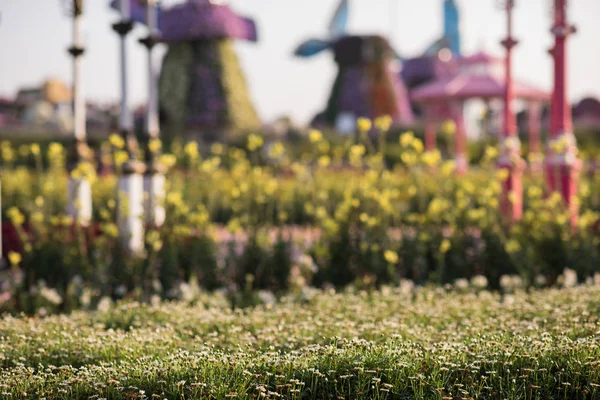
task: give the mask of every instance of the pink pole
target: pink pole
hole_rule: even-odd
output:
[[[519,43],[512,37],[514,0],[505,0],[505,10],[507,14],[507,38],[500,43],[506,48],[505,71],[505,89],[504,98],[503,131],[504,135],[502,140],[501,151],[497,167],[506,170],[508,174],[503,186],[503,191],[501,201],[501,207],[504,215],[514,221],[521,219],[522,215],[522,200],[523,196],[522,181],[522,177],[525,166],[525,162],[521,159],[520,152],[520,142],[518,137],[516,116],[513,108],[514,98],[514,85],[512,73],[512,54],[513,48]]]
[[[541,134],[541,104],[538,102],[532,101],[528,103],[529,150],[530,162],[530,169],[533,174],[538,175],[542,173],[543,169],[541,155],[542,157]]]
[[[555,38],[555,45],[551,52],[554,59],[554,89],[552,101],[551,120],[551,137],[547,170],[548,182],[551,190],[560,192],[565,203],[571,211],[571,221],[574,226],[578,218],[578,208],[576,199],[581,161],[576,158],[577,152],[577,146],[573,131],[571,110],[567,97],[567,87],[566,42],[568,37],[576,31],[575,27],[569,24],[567,20],[567,0],[554,0],[554,24],[551,31]]]

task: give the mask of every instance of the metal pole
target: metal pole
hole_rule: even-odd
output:
[[[143,218],[144,212],[143,189],[143,175],[146,165],[137,159],[137,142],[134,136],[131,112],[129,108],[127,62],[127,36],[131,31],[133,27],[129,0],[120,0],[121,21],[113,25],[113,29],[120,36],[120,55],[121,91],[120,130],[125,141],[129,159],[122,167],[121,174],[119,178],[117,198],[117,217],[121,241],[124,249],[133,255],[143,254],[144,246],[144,229]]]
[[[154,60],[154,54],[153,50],[158,38],[158,18],[156,6],[156,0],[147,0],[147,19],[149,34],[146,43],[148,51],[148,72],[149,86],[148,103],[146,113],[146,130],[150,139],[158,139],[160,133],[158,111],[158,98],[157,83],[156,68]]]
[[[73,56],[73,80],[74,78],[73,89],[74,119],[74,132],[75,138],[79,141],[86,141],[86,111],[81,67],[82,63],[82,56],[84,51],[83,40],[81,29],[82,25],[82,10],[75,10],[73,21],[73,45],[71,53]]]
[[[125,138],[126,140],[133,129],[131,112],[129,108],[128,87],[127,60],[127,36],[131,31],[133,27],[130,12],[130,0],[120,0],[121,21],[117,24],[113,25],[113,29],[120,35],[120,64],[121,86],[120,128],[121,132],[126,134]]]
[[[69,48],[69,52],[73,58],[73,84],[74,142],[72,148],[68,168],[71,173],[68,186],[68,206],[67,213],[73,218],[74,222],[85,226],[89,224],[92,214],[91,184],[86,175],[94,172],[90,165],[90,150],[87,145],[86,120],[86,108],[82,75],[82,62],[85,49],[82,34],[83,0],[73,0],[71,8],[73,21],[72,23],[73,45]],[[89,168],[84,168],[85,164]]]
[[[146,131],[148,142],[146,149],[146,170],[144,178],[144,191],[146,196],[145,211],[147,224],[161,226],[165,219],[165,210],[163,204],[165,193],[165,168],[160,161],[161,150],[158,144],[160,135],[158,104],[158,84],[156,70],[153,55],[153,49],[160,39],[158,25],[157,0],[146,0],[146,13],[148,29],[148,36],[140,41],[148,50],[148,97],[146,115]]]

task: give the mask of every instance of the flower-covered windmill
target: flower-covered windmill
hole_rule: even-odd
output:
[[[346,34],[349,15],[349,0],[342,0],[335,13],[329,28],[330,40],[311,39],[304,42],[295,50],[295,55],[301,57],[312,57],[326,50],[332,50],[339,70],[325,110],[315,121],[331,125],[337,125],[346,118],[355,119],[359,117],[375,118],[380,116],[389,115],[396,124],[409,124],[413,122],[413,116],[406,90],[398,72],[399,66],[399,58],[386,38],[377,35],[355,36]]]
[[[206,136],[220,135],[226,132],[236,132],[254,129],[260,126],[260,121],[249,95],[244,75],[233,46],[234,38],[257,42],[257,29],[254,21],[235,14],[223,0],[188,0],[183,3],[159,10],[159,28],[161,41],[169,46],[162,65],[159,88],[159,98],[162,126],[166,131],[200,133]],[[131,16],[135,22],[145,23],[144,9],[139,0],[132,0]],[[116,1],[111,4],[116,7]]]

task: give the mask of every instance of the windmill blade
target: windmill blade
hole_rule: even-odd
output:
[[[132,21],[137,23],[146,24],[146,7],[141,4],[140,0],[129,0],[130,4],[130,12]],[[120,0],[111,0],[110,4],[110,8],[119,12],[120,8]],[[160,31],[162,16],[162,11],[161,7],[157,3],[158,19],[159,22],[158,25]]]
[[[397,51],[393,49],[395,59],[400,62],[403,63],[406,61],[406,58],[400,55]]]
[[[332,38],[338,38],[346,35],[349,18],[349,0],[341,0],[339,5],[333,17],[329,27],[329,33]]]
[[[317,39],[309,39],[301,44],[294,52],[295,55],[301,57],[310,57],[330,48],[331,44],[330,42]]]
[[[436,41],[428,47],[425,51],[423,55],[427,56],[431,56],[436,54],[441,50],[449,47],[449,40],[448,38],[444,36]]]

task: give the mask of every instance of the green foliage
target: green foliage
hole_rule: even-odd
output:
[[[439,152],[425,152],[422,143],[413,133],[404,133],[395,140],[399,162],[391,168],[376,149],[391,150],[383,135],[378,145],[340,138],[329,141],[319,132],[311,132],[309,145],[298,155],[289,152],[284,144],[276,142],[266,149],[264,138],[252,133],[235,147],[216,144],[202,154],[195,143],[172,142],[172,153],[162,156],[175,168],[169,172],[165,205],[167,217],[164,227],[146,230],[145,253],[133,258],[121,248],[115,207],[117,176],[111,173],[100,177],[91,172],[95,223],[83,230],[64,214],[68,176],[64,168],[64,149],[59,145],[48,146],[47,154],[32,146],[23,157],[49,157],[50,168],[28,169],[8,163],[1,172],[4,218],[17,228],[18,240],[4,242],[21,259],[3,273],[10,284],[3,286],[1,310],[34,314],[39,307],[27,298],[44,288],[56,291],[55,306],[46,307],[46,312],[64,311],[99,302],[104,295],[113,299],[128,298],[146,302],[154,298],[172,299],[193,298],[200,289],[229,291],[236,304],[254,305],[258,292],[267,291],[278,298],[308,287],[361,287],[369,290],[409,279],[419,285],[453,284],[458,280],[484,276],[491,288],[500,289],[506,276],[518,276],[526,287],[553,285],[567,268],[574,272],[576,281],[582,282],[600,272],[600,240],[598,236],[600,201],[600,182],[593,173],[582,176],[579,188],[580,217],[577,225],[571,225],[571,216],[560,195],[549,193],[542,178],[527,174],[524,179],[524,216],[518,223],[509,221],[500,210],[505,172],[494,167],[495,148],[487,148],[480,163],[464,176],[457,176],[453,161],[443,161]],[[120,137],[111,135],[108,156],[117,170],[127,157]],[[15,149],[3,143],[2,150],[6,155]]]
[[[124,301],[114,305],[104,300],[100,310],[32,319],[5,317],[0,322],[3,339],[0,343],[0,396],[12,399],[166,398],[170,399],[257,398],[321,399],[328,398],[395,399],[493,398],[594,399],[600,397],[600,350],[598,336],[600,290],[597,286],[512,292],[504,295],[488,292],[473,282],[450,289],[417,288],[405,285],[395,288],[385,287],[381,291],[313,292],[301,298],[289,298],[275,305],[263,305],[243,310],[231,309],[221,295],[202,296],[194,305],[174,302],[146,305]]]

